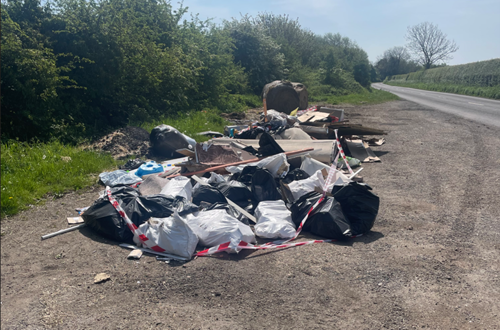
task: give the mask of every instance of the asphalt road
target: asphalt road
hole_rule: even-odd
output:
[[[372,87],[390,92],[404,99],[423,105],[445,112],[488,125],[492,125],[500,127],[500,101],[476,97],[431,91],[387,85],[380,83],[374,83]]]

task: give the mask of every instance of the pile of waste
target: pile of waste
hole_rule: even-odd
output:
[[[196,256],[203,256],[221,252],[237,253],[242,250],[264,250],[352,239],[369,232],[378,214],[379,199],[359,175],[361,163],[381,161],[369,147],[382,145],[385,140],[365,135],[382,135],[386,132],[348,123],[341,109],[313,107],[305,110],[295,109],[287,113],[264,109],[260,121],[245,125],[227,126],[224,132],[203,132],[198,134],[213,136],[208,142],[199,143],[170,126],[161,125],[153,129],[149,136],[149,147],[158,162],[139,158],[130,160],[117,171],[100,173],[99,177],[104,188],[91,206],[77,210],[80,217],[68,218],[68,222],[77,226],[44,236],[43,239],[86,226],[98,234],[118,242],[125,248],[135,249],[128,257],[139,258],[143,252],[155,254],[159,260],[187,261]],[[322,238],[306,241],[295,241],[302,232]]]

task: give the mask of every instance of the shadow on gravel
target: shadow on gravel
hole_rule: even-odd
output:
[[[244,250],[237,254],[228,254],[224,253],[223,255],[215,256],[217,259],[235,261],[239,261],[245,259],[260,257],[270,254],[275,253],[279,253],[284,252],[289,249],[298,248],[301,247],[290,247],[288,248],[275,249],[263,250]],[[342,246],[351,246],[357,242],[367,244],[369,244],[376,241],[384,236],[381,232],[370,231],[369,233],[362,236],[345,241],[337,241],[329,243],[318,243],[321,244],[332,244]],[[300,239],[301,238],[309,240],[322,240],[323,238],[306,233],[305,235],[301,235]]]
[[[379,157],[383,156],[389,153],[389,151],[377,151],[375,150],[373,151],[376,156]]]

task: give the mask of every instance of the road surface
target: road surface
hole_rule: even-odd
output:
[[[476,97],[447,93],[429,91],[417,89],[386,85],[382,83],[374,83],[372,87],[390,92],[404,99],[423,105],[445,112],[460,116],[464,118],[476,121],[488,125],[492,125],[500,127],[500,101]]]

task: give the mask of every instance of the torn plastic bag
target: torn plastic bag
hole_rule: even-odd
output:
[[[122,218],[110,202],[107,196],[98,199],[81,215],[85,223],[92,229],[99,234],[106,237],[119,242],[129,241],[133,235]],[[119,187],[111,188],[112,195],[120,204],[123,208],[133,200],[139,196],[139,192],[136,189],[124,186],[126,187]],[[135,223],[137,227],[141,223]]]
[[[173,214],[174,211],[178,212],[180,216],[192,213],[198,212],[199,208],[198,206],[188,201],[182,196],[167,196],[160,194],[155,195],[145,196],[140,196],[134,200],[131,201],[127,206],[128,210],[132,208],[132,203],[135,202],[139,205],[134,208],[137,210],[135,214],[140,214],[141,218],[154,217],[160,218],[167,217]],[[139,212],[139,210],[145,210],[143,211]]]
[[[370,231],[373,226],[377,216],[380,202],[379,197],[374,194],[370,191],[372,189],[368,185],[355,182],[352,182],[343,186],[335,186],[332,192],[335,199],[339,202],[342,207],[343,212],[346,218],[350,221],[353,235],[359,235]]]
[[[278,189],[275,181],[272,175],[268,170],[262,169],[257,169],[255,173],[252,178],[251,185],[251,189],[254,199],[258,202],[272,200],[277,200],[282,199],[281,194]]]
[[[301,222],[307,214],[313,205],[320,199],[322,195],[317,192],[311,192],[302,196],[296,201],[291,205],[290,210],[292,214],[292,220],[296,226],[299,226]],[[310,218],[304,223],[303,231],[309,231],[310,225]]]
[[[120,185],[131,185],[142,181],[142,179],[134,174],[127,172],[123,170],[117,170],[112,172],[104,172],[99,175],[100,180],[105,186],[114,187]]]
[[[275,238],[279,238],[286,239],[294,237],[296,230],[291,217],[291,212],[286,207],[285,203],[281,200],[275,201],[266,201],[260,202],[255,210],[255,215],[258,221],[254,227],[256,236],[272,239]]]
[[[287,114],[281,113],[275,110],[271,109],[267,111],[267,120],[265,124],[267,125],[271,125],[273,129],[280,127],[287,126]],[[264,117],[265,116],[261,115],[261,121],[263,121]]]
[[[179,158],[184,156],[176,152],[177,150],[186,149],[192,150],[194,153],[194,148],[196,144],[196,141],[189,137],[179,132],[178,130],[171,126],[162,124],[154,128],[151,132],[150,137],[150,141],[154,154],[158,156],[170,158]]]
[[[257,162],[242,165],[226,167],[226,170],[231,173],[241,173],[243,169],[248,166],[254,166],[265,169],[269,170],[274,178],[281,177],[285,177],[289,170],[290,165],[287,161],[286,155],[282,153],[276,155],[265,158]]]
[[[293,196],[293,201],[298,200],[302,196],[310,192],[315,191],[318,189],[322,190],[325,184],[325,181],[321,170],[318,170],[315,174],[310,177],[306,179],[291,182],[288,186]]]
[[[192,202],[197,205],[200,205],[201,202],[207,202],[211,204],[218,203],[227,203],[225,196],[216,188],[209,185],[202,185],[197,189],[193,192],[193,198]]]
[[[210,178],[200,177],[200,179],[209,184],[215,184],[223,182],[226,182],[226,178],[223,176],[219,174],[212,172],[210,174]],[[192,192],[194,197],[194,195],[195,191],[200,187],[202,186],[198,181],[193,187]]]
[[[294,181],[307,179],[308,178],[311,176],[303,170],[299,169],[300,168],[296,168],[292,170],[282,179],[283,183],[288,184]]]
[[[352,236],[352,231],[350,222],[345,217],[340,204],[332,197],[326,197],[318,207],[317,211],[305,223],[309,223],[308,230],[313,234],[331,239],[342,240],[346,239]]]
[[[139,228],[146,237],[160,247],[165,250],[164,252],[186,258],[191,258],[195,250],[198,243],[198,237],[187,223],[175,212],[171,217],[165,218],[152,218],[140,226]]]
[[[199,243],[204,246],[210,247],[231,241],[231,239],[243,241],[250,243],[256,242],[255,237],[250,227],[242,223],[235,218],[231,216],[224,210],[201,211],[197,216],[187,217],[187,223],[197,235],[199,239]]]
[[[249,220],[245,215],[241,213],[235,208],[229,204],[223,203],[215,203],[203,209],[203,211],[216,210],[224,210],[230,215],[234,217],[244,224],[249,225]]]
[[[181,196],[187,199],[185,200],[191,201],[192,195],[192,186],[189,178],[183,176],[179,176],[173,178],[165,185],[161,191],[161,194],[168,196]]]

